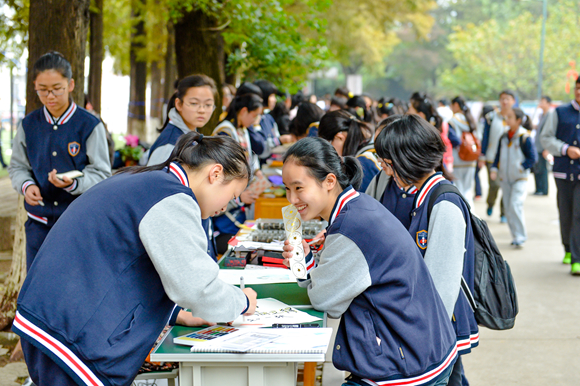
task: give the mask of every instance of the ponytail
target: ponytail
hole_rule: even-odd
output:
[[[165,163],[152,166],[138,166],[121,169],[117,174],[122,173],[138,173],[161,170],[169,166],[172,162],[176,162],[192,170],[198,170],[210,163],[217,163],[223,166],[224,176],[224,181],[230,181],[234,179],[250,179],[251,175],[251,168],[246,158],[245,152],[239,143],[227,136],[218,136],[210,137],[194,131],[181,135],[170,156]]]
[[[318,136],[328,141],[332,141],[338,132],[347,132],[342,154],[344,156],[355,156],[360,149],[369,143],[373,135],[373,129],[367,124],[359,120],[348,112],[343,110],[337,110],[324,115],[320,121]]]
[[[169,123],[170,120],[169,115],[171,109],[175,108],[175,102],[177,98],[178,92],[176,91],[170,98],[168,102],[167,107],[166,109],[167,113],[165,121],[163,125],[160,129],[156,130],[160,133],[164,130]]]
[[[290,160],[294,162],[299,166],[306,167],[310,175],[320,183],[324,181],[330,173],[335,175],[339,184],[343,190],[349,186],[352,185],[355,190],[359,189],[362,181],[363,173],[360,163],[355,157],[347,157],[341,158],[329,142],[317,137],[308,137],[300,140],[290,147],[286,153],[284,159],[284,163]]]
[[[234,97],[229,106],[227,112],[227,117],[223,120],[230,121],[237,129],[238,125],[237,118],[238,114],[244,107],[247,108],[248,112],[254,111],[262,107],[263,102],[261,97],[256,94],[252,93],[246,93],[248,94],[237,95]],[[238,88],[238,93],[240,90]]]
[[[439,132],[442,132],[442,126],[443,120],[439,115],[431,99],[427,95],[427,94],[416,92],[412,94],[410,100],[411,104],[416,111],[425,115],[425,120],[435,127]]]
[[[474,118],[470,111],[469,107],[468,107],[464,98],[460,96],[458,96],[453,99],[451,103],[457,103],[462,112],[466,119],[471,132],[476,132],[477,128]]]

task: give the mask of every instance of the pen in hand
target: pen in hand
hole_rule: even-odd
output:
[[[240,289],[243,291],[245,288],[244,278],[242,275],[240,278]],[[245,316],[243,316],[243,320],[245,323]]]

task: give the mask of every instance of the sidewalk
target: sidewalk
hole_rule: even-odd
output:
[[[485,215],[486,205],[484,200],[475,203],[475,212],[488,222],[489,227],[504,257],[509,263],[517,285],[520,309],[514,329],[507,331],[495,331],[480,328],[480,345],[470,354],[463,357],[465,372],[471,386],[509,385],[580,385],[580,372],[576,365],[580,356],[580,278],[569,275],[570,266],[561,264],[564,253],[560,238],[555,183],[550,175],[550,193],[548,197],[531,195],[534,190],[533,175],[529,182],[525,211],[528,240],[522,250],[515,250],[510,245],[511,239],[507,224],[499,224],[499,202],[495,207],[493,216],[489,218]]]

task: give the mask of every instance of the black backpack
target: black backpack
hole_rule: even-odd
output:
[[[463,277],[461,286],[474,311],[476,320],[479,325],[496,330],[505,330],[513,328],[518,310],[517,292],[514,280],[509,265],[503,258],[485,222],[470,211],[471,223],[474,237],[475,257],[474,291],[473,295]],[[428,216],[430,216],[433,207],[438,197],[442,194],[450,192],[459,195],[466,205],[470,208],[465,199],[454,185],[448,184],[440,184],[431,194],[428,205]]]

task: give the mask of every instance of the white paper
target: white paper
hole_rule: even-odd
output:
[[[241,315],[233,322],[233,327],[270,327],[274,324],[286,324],[309,323],[321,320],[321,319],[299,310],[273,298],[257,299],[257,306],[255,314],[250,316],[245,316],[245,320]]]
[[[240,277],[244,277],[244,284],[247,285],[268,284],[281,283],[296,283],[295,277],[291,274],[290,270],[278,268],[276,269],[246,269],[242,270],[236,269],[220,269],[218,275],[219,279],[229,284],[236,285],[240,284]]]

